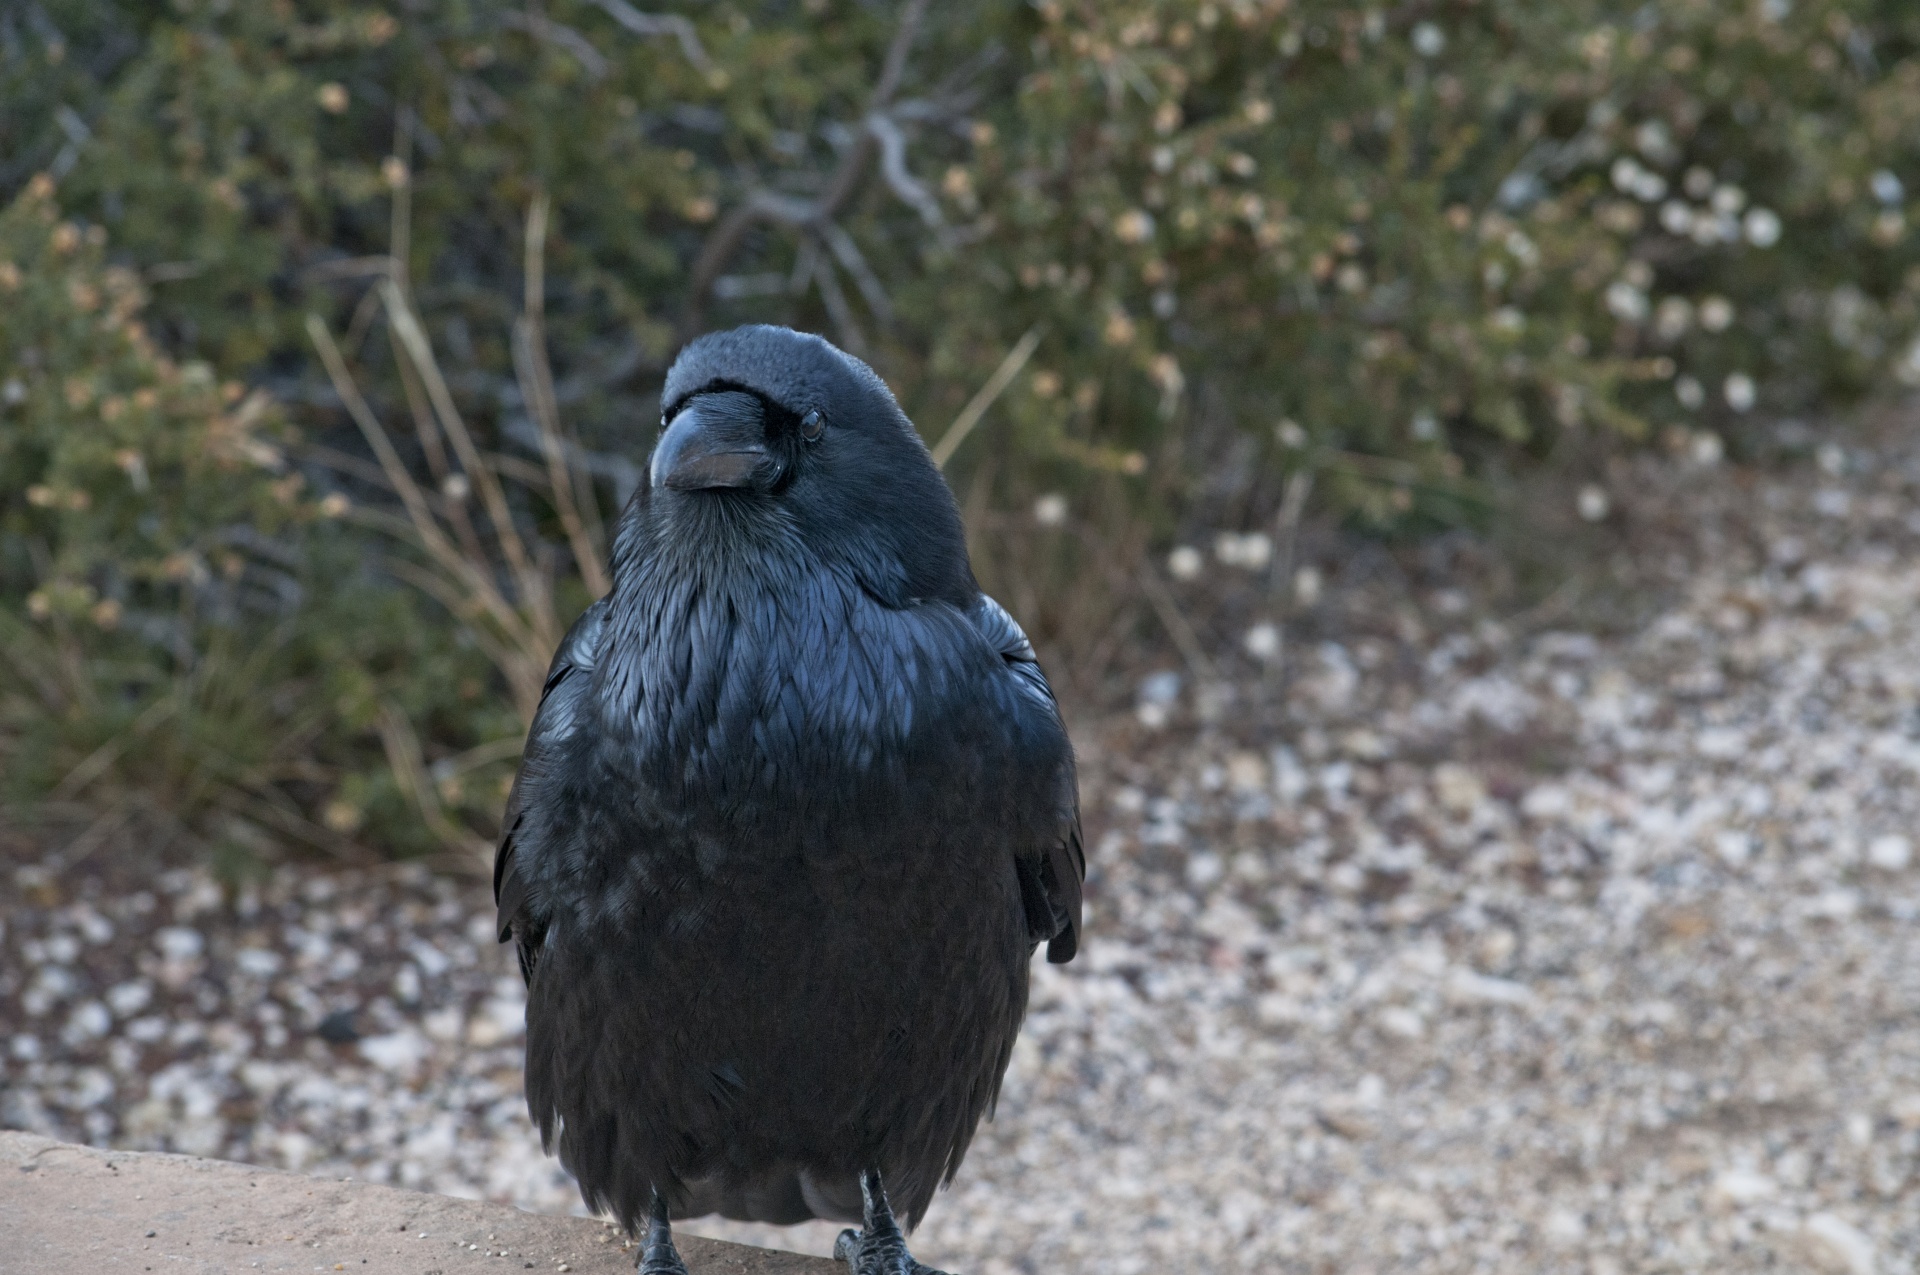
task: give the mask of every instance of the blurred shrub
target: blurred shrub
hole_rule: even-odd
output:
[[[443,587],[480,562],[536,637],[585,602],[595,514],[625,498],[648,443],[660,378],[680,341],[704,328],[763,318],[822,330],[878,364],[935,443],[959,419],[973,432],[947,449],[991,585],[1018,596],[1035,631],[1080,652],[1112,641],[1075,600],[1125,583],[1144,527],[1194,508],[1220,524],[1266,517],[1288,475],[1317,474],[1316,496],[1376,526],[1471,519],[1488,498],[1484,474],[1647,439],[1702,457],[1745,445],[1753,423],[1824,411],[1894,375],[1920,383],[1909,193],[1920,133],[1920,11],[1892,0],[1684,0],[1627,8],[1590,0],[1467,0],[1368,6],[1319,0],[668,4],[645,12],[624,0],[381,7],[359,3],[63,0],[0,19],[0,195],[51,175],[78,242],[67,257],[47,249],[45,189],[14,204],[7,257],[35,306],[7,314],[3,373],[32,396],[0,417],[8,537],[0,597],[19,648],[99,668],[137,649],[150,684],[245,653],[249,691],[223,754],[273,792],[286,825],[415,851],[485,836],[524,707],[500,612]],[[147,708],[124,690],[90,726],[52,707],[8,709],[18,791],[46,794]],[[175,414],[66,406],[67,377],[125,398],[148,382],[109,375],[121,351],[68,289],[83,267],[109,315],[151,292],[152,392],[205,398]],[[350,417],[313,347],[329,331],[375,429]],[[411,482],[468,568],[441,556],[398,497]],[[266,567],[226,574],[221,553],[270,562],[298,589],[259,589]],[[198,553],[205,579],[140,566]],[[137,493],[119,452],[140,452],[152,487]],[[446,423],[456,416],[475,442],[461,457]],[[545,256],[527,251],[536,206]],[[175,418],[201,430],[147,437]]]
[[[13,794],[96,801],[115,815],[144,788],[170,792],[173,808],[190,818],[227,801],[266,801],[279,767],[298,758],[279,754],[293,720],[311,707],[277,702],[274,681],[286,670],[250,640],[298,606],[300,553],[286,533],[315,512],[286,458],[278,414],[265,394],[219,381],[205,362],[177,363],[156,348],[139,316],[145,291],[132,270],[104,262],[104,231],[59,219],[43,176],[0,214],[0,368],[0,651],[0,767]]]
[[[1018,323],[1044,319],[1053,333],[1017,410],[1029,432],[1071,457],[1101,457],[1100,445],[1149,448],[1195,418],[1225,419],[1278,446],[1267,467],[1321,469],[1337,499],[1377,523],[1415,512],[1455,519],[1477,495],[1471,476],[1591,433],[1645,440],[1663,431],[1711,431],[1737,444],[1748,420],[1827,410],[1873,385],[1889,366],[1920,381],[1912,339],[1919,282],[1906,217],[1920,103],[1919,14],[1909,6],[1835,2],[1669,3],[1632,9],[1573,1],[1364,7],[1329,3],[1073,5],[1044,0],[1021,90],[991,143],[946,181],[992,212],[992,244],[1009,280],[976,270],[975,300],[952,307],[1004,337]]]
[[[42,177],[0,214],[0,631],[0,769],[7,798],[80,806],[93,820],[73,845],[87,850],[130,821],[155,836],[185,835],[235,867],[290,841],[354,857],[353,835],[374,814],[387,849],[464,848],[432,824],[445,805],[493,808],[506,756],[496,743],[443,764],[431,787],[406,767],[412,715],[431,721],[442,744],[514,732],[519,718],[486,694],[489,665],[439,621],[422,625],[417,600],[369,578],[346,524],[352,503],[339,491],[316,498],[288,455],[296,440],[267,394],[218,379],[205,361],[178,362],[157,348],[142,318],[146,291],[132,270],[106,263],[104,228],[61,219]],[[459,786],[490,764],[493,774],[465,801]]]

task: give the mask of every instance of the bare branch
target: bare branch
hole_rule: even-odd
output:
[[[363,343],[380,308],[377,289],[369,288],[363,292],[350,317],[346,331],[341,340],[343,348],[357,356]]]
[[[966,405],[953,423],[932,450],[932,459],[937,467],[942,467],[977,425],[986,412],[1011,383],[1036,349],[1042,335],[1042,325],[1036,324],[1027,331],[1007,354],[988,380]]]
[[[1138,577],[1149,602],[1181,652],[1190,669],[1202,684],[1217,681],[1217,669],[1206,653],[1194,629],[1180,609],[1173,595],[1150,563],[1141,562]]]
[[[220,805],[261,823],[268,824],[282,832],[354,866],[365,868],[377,863],[371,852],[348,838],[314,823],[284,805],[285,795],[263,783],[259,792],[230,789],[223,790],[215,799]]]
[[[356,511],[362,516],[390,520],[397,535],[410,529],[417,542],[458,587],[445,586],[448,596],[460,599],[466,608],[487,614],[519,651],[538,645],[542,652],[528,669],[512,663],[500,663],[528,720],[537,702],[544,651],[552,648],[544,625],[532,625],[499,593],[489,573],[477,560],[466,558],[444,535],[424,494],[406,469],[385,430],[361,394],[325,324],[317,315],[308,315],[307,328],[336,391],[377,456],[389,486],[397,493],[408,514],[406,521],[372,511]],[[456,615],[467,614],[463,608],[449,605]]]
[[[723,300],[730,300],[758,296],[783,295],[791,290],[788,275],[781,272],[764,272],[751,275],[725,275],[715,280],[713,294]]]
[[[621,26],[633,34],[648,38],[670,35],[676,39],[686,59],[704,74],[711,74],[716,68],[704,48],[692,23],[681,15],[659,15],[643,13],[624,0],[591,0],[595,5]]]
[[[438,794],[425,771],[419,739],[404,713],[390,701],[382,700],[376,726],[396,780],[426,826],[447,849],[484,857],[489,849],[472,833],[455,825],[446,815]]]
[[[545,351],[544,312],[544,246],[549,207],[546,193],[537,194],[529,211],[525,239],[525,312],[513,328],[513,356],[523,396],[538,427],[554,504],[580,572],[596,598],[605,594],[610,586],[600,562],[600,554],[581,515],[582,502],[576,498],[575,477],[562,440],[552,375]],[[591,506],[591,489],[587,490],[585,504]]]
[[[544,248],[550,204],[545,191],[541,191],[529,211],[525,270],[526,365],[532,374],[532,387],[536,393],[543,448],[552,478],[554,497],[580,570],[596,597],[603,596],[611,587],[601,562],[606,536],[589,473],[576,467],[560,428],[557,391],[548,357],[544,324]],[[523,376],[523,399],[528,384]],[[516,358],[517,370],[523,360]]]
[[[1299,545],[1301,521],[1315,482],[1315,472],[1304,467],[1294,471],[1288,478],[1275,522],[1277,533],[1277,547],[1270,561],[1267,586],[1270,593],[1277,588],[1288,590],[1286,597],[1291,597],[1291,583]],[[1284,683],[1287,665],[1289,606],[1282,604],[1277,656],[1268,662],[1268,680]]]
[[[682,325],[682,337],[689,340],[704,324],[705,307],[714,284],[737,253],[753,226],[765,220],[792,226],[818,226],[833,220],[857,189],[878,144],[872,132],[863,128],[852,145],[844,152],[821,195],[810,201],[758,191],[722,219],[710,234],[692,268],[687,312]],[[908,0],[864,113],[867,118],[884,112],[898,89],[908,56],[928,6],[928,0]]]
[[[813,277],[819,287],[823,301],[845,348],[857,355],[864,355],[867,347],[865,335],[860,329],[829,261],[816,255]]]
[[[889,186],[900,199],[916,210],[925,224],[939,236],[944,244],[949,243],[951,236],[943,213],[937,200],[909,171],[906,165],[906,137],[895,120],[887,113],[874,113],[867,118],[867,129],[880,144],[882,173]]]
[[[396,260],[390,255],[378,255],[336,259],[318,263],[302,271],[303,280],[317,281],[364,276],[387,276],[393,273]]]
[[[896,93],[905,70],[906,61],[928,6],[928,0],[908,0],[903,9],[899,27],[884,60],[881,74],[868,106],[868,114],[884,109]]]
[[[608,60],[583,34],[536,11],[521,13],[509,10],[500,15],[501,24],[511,29],[522,30],[571,54],[591,79],[597,81],[605,78],[611,68]]]
[[[446,453],[445,446],[426,398],[425,390],[400,344],[399,337],[389,325],[390,343],[394,349],[395,363],[422,448],[435,482],[443,482],[453,472]]]
[[[449,481],[454,472],[423,384],[394,327],[389,323],[387,330],[404,395],[433,478],[443,492],[450,490]],[[463,550],[471,561],[484,562],[487,558],[466,502],[463,498],[447,500],[447,520],[451,524]]]
[[[480,493],[496,537],[518,584],[522,601],[528,604],[540,623],[548,646],[557,645],[560,633],[548,635],[543,630],[552,623],[546,606],[546,582],[527,552],[497,477],[484,463],[455,405],[424,330],[404,295],[391,279],[382,284],[382,298],[389,313],[389,321],[421,377],[441,426],[452,443],[469,478]]]
[[[333,387],[375,454],[389,486],[400,498],[412,522],[429,549],[437,554],[441,547],[435,540],[444,541],[426,499],[393,446],[390,438],[360,392],[324,321],[318,315],[308,314],[306,322],[307,331],[333,383]],[[451,543],[444,543],[445,551],[452,552]]]
[[[519,635],[497,636],[487,625],[476,622],[489,611],[456,580],[399,556],[385,562],[386,569],[439,603],[455,618],[465,623],[475,645],[506,677],[523,722],[530,723],[541,696],[545,661],[535,659],[521,644]],[[355,522],[404,540],[407,524],[382,511],[355,509],[349,515]]]
[[[73,769],[49,793],[48,800],[58,802],[71,801],[96,779],[106,773],[125,751],[179,707],[179,700],[171,695],[157,699],[126,728],[117,732]]]
[[[850,234],[835,221],[823,222],[818,228],[819,235],[845,270],[851,275],[873,314],[884,325],[892,323],[893,309],[891,300]]]
[[[690,339],[704,324],[705,305],[714,283],[725,270],[753,227],[768,215],[761,205],[761,197],[757,194],[724,216],[705,241],[690,270],[690,291],[686,313],[682,325],[682,339]]]

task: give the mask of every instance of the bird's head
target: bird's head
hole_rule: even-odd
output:
[[[916,598],[944,598],[968,606],[974,591],[958,509],[925,446],[884,382],[867,365],[818,337],[775,326],[755,325],[702,337],[684,349],[669,372],[663,394],[662,431],[649,464],[649,484],[636,509],[659,533],[701,536],[746,522],[766,533],[790,537],[802,552],[858,575],[863,585],[898,605]]]

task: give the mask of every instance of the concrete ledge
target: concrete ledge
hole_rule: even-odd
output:
[[[224,1273],[346,1271],[377,1275],[498,1275],[529,1270],[603,1275],[630,1274],[637,1256],[618,1231],[597,1220],[529,1214],[511,1207],[178,1155],[105,1151],[16,1132],[0,1132],[0,1272],[9,1275],[159,1271],[177,1275]],[[694,1275],[844,1275],[844,1267],[824,1259],[681,1236],[677,1245]]]

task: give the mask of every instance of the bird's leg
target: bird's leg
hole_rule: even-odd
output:
[[[835,1243],[835,1257],[848,1263],[850,1275],[944,1275],[914,1260],[907,1249],[904,1235],[893,1216],[878,1170],[868,1169],[860,1174],[863,1202],[864,1228],[860,1231],[844,1230]]]
[[[653,1194],[647,1234],[638,1267],[638,1275],[689,1275],[689,1271],[676,1251],[671,1237],[669,1212],[666,1198],[656,1189]]]

